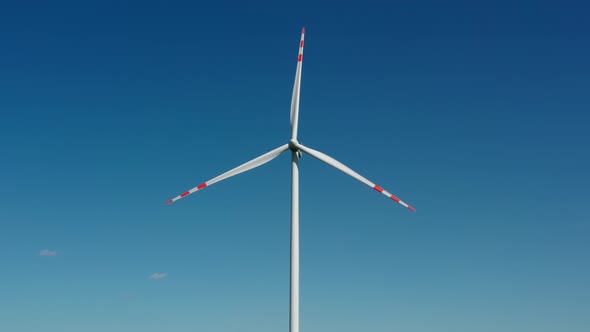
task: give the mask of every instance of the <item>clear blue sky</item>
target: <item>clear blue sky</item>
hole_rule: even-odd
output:
[[[0,330],[14,332],[177,332],[288,331],[290,157],[286,154],[262,167],[213,186],[167,207],[164,202],[185,190],[286,142],[289,136],[289,111],[300,29],[307,27],[301,98],[300,141],[333,156],[414,206],[418,213],[412,213],[352,179],[308,156],[301,160],[301,331],[508,332],[586,331],[590,323],[590,193],[590,129],[590,55],[588,9],[582,2],[429,2],[425,1],[334,3],[291,1],[282,3],[59,1],[1,3],[0,7]],[[162,280],[149,279],[153,273],[167,273]],[[54,256],[39,256],[44,249],[56,252]]]

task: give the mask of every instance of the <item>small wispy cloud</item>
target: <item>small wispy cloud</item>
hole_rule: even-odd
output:
[[[48,256],[50,257],[57,256],[57,250],[53,250],[45,249],[40,251],[39,256]]]
[[[167,273],[154,273],[148,277],[151,279],[158,280],[159,280],[167,277]]]

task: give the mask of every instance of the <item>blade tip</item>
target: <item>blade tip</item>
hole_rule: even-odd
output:
[[[302,30],[302,34],[305,34],[305,27],[303,27]]]
[[[412,207],[408,205],[408,209],[413,212],[416,212],[416,210]]]
[[[165,205],[168,205],[174,201],[172,200],[170,200],[166,202]]]

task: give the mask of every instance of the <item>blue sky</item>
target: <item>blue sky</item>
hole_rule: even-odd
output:
[[[304,144],[331,155],[414,206],[418,213],[410,212],[341,173],[308,156],[301,159],[301,331],[507,331],[585,331],[590,323],[590,257],[589,156],[590,64],[588,9],[582,2],[433,2],[423,1],[342,3],[300,2],[239,3],[62,1],[0,4],[0,253],[0,330],[15,332],[287,331],[288,325],[290,159],[288,155],[166,207],[162,204],[179,193],[286,142],[289,136],[289,109],[301,26],[307,27],[302,83],[299,139]]]

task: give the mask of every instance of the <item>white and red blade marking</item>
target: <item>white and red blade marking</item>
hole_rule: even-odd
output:
[[[388,192],[379,186],[374,184],[373,189],[379,192],[393,200],[398,203],[410,210],[414,212],[416,212],[416,210],[414,208],[402,201],[398,198],[392,194]]]
[[[416,210],[392,194],[386,191],[382,188],[367,179],[340,162],[329,156],[321,152],[302,145],[297,143],[297,147],[302,150],[302,151],[331,166],[356,179],[361,182],[379,192],[410,210],[414,212]]]
[[[298,57],[298,62],[302,62],[303,58],[304,41],[305,29],[306,28],[302,28],[302,30],[300,42]]]
[[[207,187],[208,184],[205,182],[189,190],[166,202],[166,204],[169,204],[173,202],[191,194],[206,187]]]
[[[169,204],[187,196],[191,194],[215,183],[226,179],[262,165],[272,160],[277,157],[282,153],[289,149],[289,144],[285,144],[277,148],[254,159],[243,164],[214,178],[199,185],[185,192],[166,202],[166,204]]]
[[[292,132],[292,139],[297,140],[298,122],[299,105],[300,95],[301,76],[303,55],[304,43],[305,27],[302,30],[299,48],[297,66],[291,104],[290,120]]]

